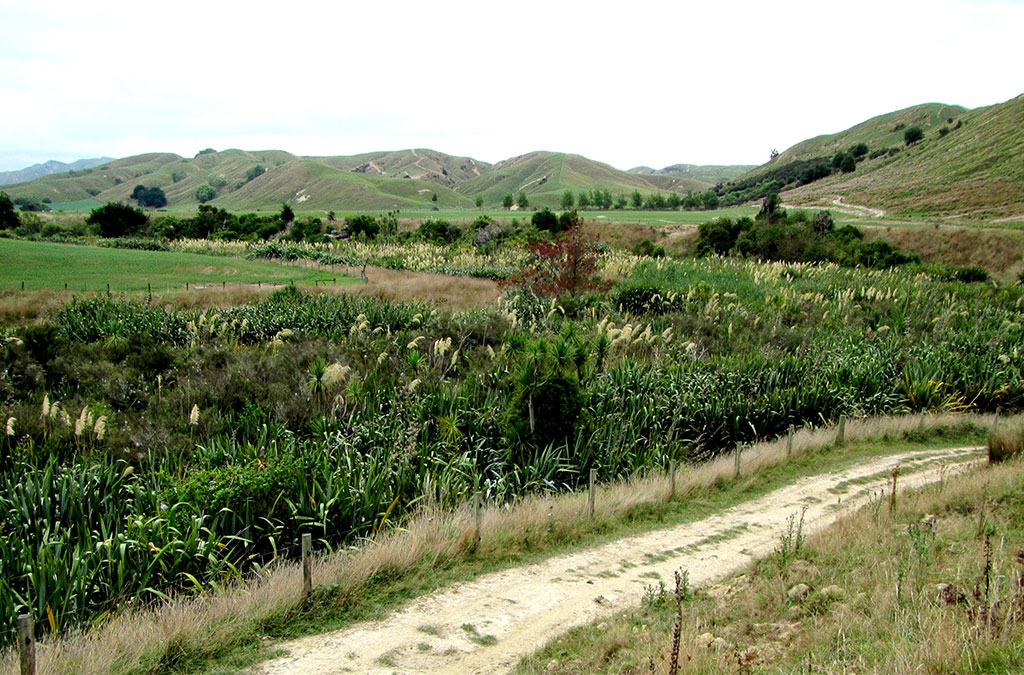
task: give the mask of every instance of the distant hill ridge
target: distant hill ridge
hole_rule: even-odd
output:
[[[208,150],[188,159],[172,153],[152,153],[114,160],[81,160],[94,166],[61,165],[60,171],[4,187],[12,197],[33,197],[63,208],[85,209],[110,201],[127,201],[136,185],[163,188],[171,208],[193,208],[197,203],[197,189],[208,184],[217,192],[210,204],[233,210],[271,209],[286,201],[302,210],[374,210],[472,207],[480,198],[487,207],[500,204],[505,194],[525,192],[532,206],[559,207],[564,192],[604,191],[619,194],[716,190],[737,200],[757,199],[765,189],[781,189],[786,202],[829,208],[841,201],[885,210],[894,214],[1024,220],[1024,98],[1024,94],[1004,103],[970,110],[956,105],[928,103],[877,116],[841,132],[813,137],[794,145],[760,167],[675,164],[658,170],[643,166],[624,171],[577,154],[537,150],[492,164],[421,148],[343,156],[297,156],[284,151]],[[802,180],[800,168],[822,163],[862,142],[869,148],[851,172],[836,172],[809,182]],[[908,145],[903,139],[906,128],[921,127],[924,139]]]
[[[297,156],[280,150],[248,151],[235,149],[202,152],[190,159],[171,153],[151,153],[109,161],[78,171],[50,175],[6,188],[11,197],[47,198],[56,207],[85,208],[105,202],[128,200],[136,184],[164,189],[170,208],[196,206],[198,188],[209,184],[217,193],[209,204],[234,210],[275,208],[285,201],[303,210],[376,210],[396,208],[472,207],[479,196],[489,206],[500,204],[505,194],[525,192],[532,206],[558,207],[566,190],[575,193],[604,189],[614,194],[704,191],[713,183],[680,172],[644,176],[622,171],[579,155],[544,151],[535,151],[492,164],[468,157],[453,156],[433,150],[419,148],[344,156]]]
[[[86,169],[109,161],[113,158],[104,157],[100,158],[81,159],[68,163],[55,160],[51,160],[18,170],[6,171],[0,171],[0,185],[14,184],[33,180],[37,178],[62,172]]]

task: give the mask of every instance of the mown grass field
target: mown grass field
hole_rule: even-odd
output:
[[[173,252],[130,250],[5,239],[0,239],[0,290],[20,290],[23,282],[25,290],[51,289],[88,290],[105,290],[109,283],[112,291],[145,291],[150,287],[155,291],[185,287],[186,282],[192,285],[249,284],[312,283],[316,281],[328,281],[338,277],[335,272],[238,258],[228,259],[205,255]],[[339,283],[351,280],[338,278]]]

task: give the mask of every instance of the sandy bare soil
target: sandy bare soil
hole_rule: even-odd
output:
[[[841,195],[831,200],[830,206],[817,206],[813,203],[807,204],[790,204],[786,203],[782,204],[782,207],[796,209],[825,208],[838,212],[861,217],[884,218],[887,212],[883,209],[875,208],[863,205],[846,203]]]
[[[692,585],[705,585],[744,566],[752,557],[766,554],[776,548],[790,518],[804,513],[804,534],[824,528],[841,512],[879,498],[889,479],[887,474],[898,461],[905,474],[897,481],[900,490],[934,481],[964,468],[979,457],[977,449],[967,448],[902,454],[878,458],[840,472],[810,477],[701,521],[618,540],[601,546],[480,577],[474,581],[417,598],[382,621],[361,623],[335,632],[302,638],[281,645],[290,655],[261,665],[257,672],[272,674],[323,673],[491,673],[508,671],[522,658],[565,630],[639,603],[646,586],[663,579],[670,588],[675,570],[687,569]]]

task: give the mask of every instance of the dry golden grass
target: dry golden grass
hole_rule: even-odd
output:
[[[981,266],[999,280],[1015,282],[1019,273],[1024,269],[1024,231],[990,228],[976,228],[944,225],[937,227],[897,227],[861,226],[867,241],[880,238],[887,239],[902,249],[918,253],[925,263],[937,262],[957,266]]]
[[[86,297],[81,293],[59,290],[34,290],[32,291],[0,291],[0,325],[12,325],[29,323],[37,320],[70,301],[74,297]]]
[[[366,271],[368,283],[343,283],[314,286],[305,284],[301,286],[304,291],[315,293],[355,293],[375,296],[394,301],[413,301],[431,302],[455,311],[497,306],[502,293],[496,282],[485,279],[413,272],[368,267]],[[264,283],[260,286],[253,284],[199,287],[153,293],[153,304],[170,309],[184,310],[233,307],[265,299],[282,286]],[[102,295],[101,291],[83,293],[79,291],[45,289],[24,291],[0,291],[0,326],[20,325],[40,320],[75,298],[82,299]],[[149,299],[146,292],[117,295],[143,301]]]
[[[1000,462],[1022,454],[1024,450],[1024,420],[1018,417],[1002,422],[990,432],[988,440],[988,454],[990,462]]]
[[[666,502],[669,486],[665,473],[657,472],[633,480],[597,485],[595,519],[586,518],[587,494],[529,495],[512,505],[485,506],[482,516],[482,541],[475,547],[470,506],[446,512],[427,506],[400,529],[380,535],[357,548],[314,560],[313,573],[317,586],[331,586],[326,602],[345,603],[380,574],[399,576],[418,568],[432,568],[434,563],[478,557],[497,560],[521,550],[575,541],[643,509]],[[128,608],[111,621],[87,631],[74,632],[42,646],[38,658],[42,672],[106,672],[165,666],[185,654],[220,653],[250,638],[256,627],[300,610],[301,571],[295,563],[280,563],[242,587],[196,597],[176,599],[152,608]],[[908,431],[944,427],[963,422],[991,425],[991,416],[961,415],[912,416],[850,421],[845,429],[848,442]],[[733,478],[733,458],[724,457],[678,473],[676,493],[679,498]],[[741,470],[745,480],[753,480],[760,469],[786,462],[786,439],[754,445],[743,452]],[[793,456],[833,443],[836,432],[833,428],[797,430],[793,444]],[[0,655],[0,670],[13,673],[17,656],[9,651]]]
[[[405,301],[416,300],[426,302],[434,302],[441,306],[455,310],[475,309],[497,305],[502,293],[495,281],[479,278],[394,270],[384,268],[368,267],[366,271],[368,282],[364,284],[351,284],[336,287],[339,292],[354,292],[372,295],[395,301]]]

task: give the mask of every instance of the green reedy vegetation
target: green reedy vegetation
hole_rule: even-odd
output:
[[[542,300],[520,290],[509,294],[499,309],[454,314],[432,306],[351,296],[310,296],[288,288],[257,304],[222,310],[168,312],[136,302],[103,298],[68,304],[49,320],[6,335],[0,355],[0,414],[9,427],[0,456],[6,513],[2,540],[24,544],[0,557],[4,622],[28,606],[40,617],[49,605],[56,629],[81,624],[131,600],[144,601],[176,589],[206,587],[258,570],[279,554],[290,555],[299,532],[313,532],[319,549],[335,548],[402,521],[423,503],[454,507],[478,488],[493,502],[511,502],[523,494],[579,488],[592,467],[608,480],[666,467],[671,459],[695,462],[783,432],[790,425],[819,425],[835,419],[915,411],[1018,410],[1024,401],[1021,348],[1022,288],[938,281],[924,274],[718,259],[678,261],[607,255],[603,273],[624,281],[608,295]],[[72,525],[59,546],[44,546],[65,515]],[[41,511],[34,504],[65,504]]]

